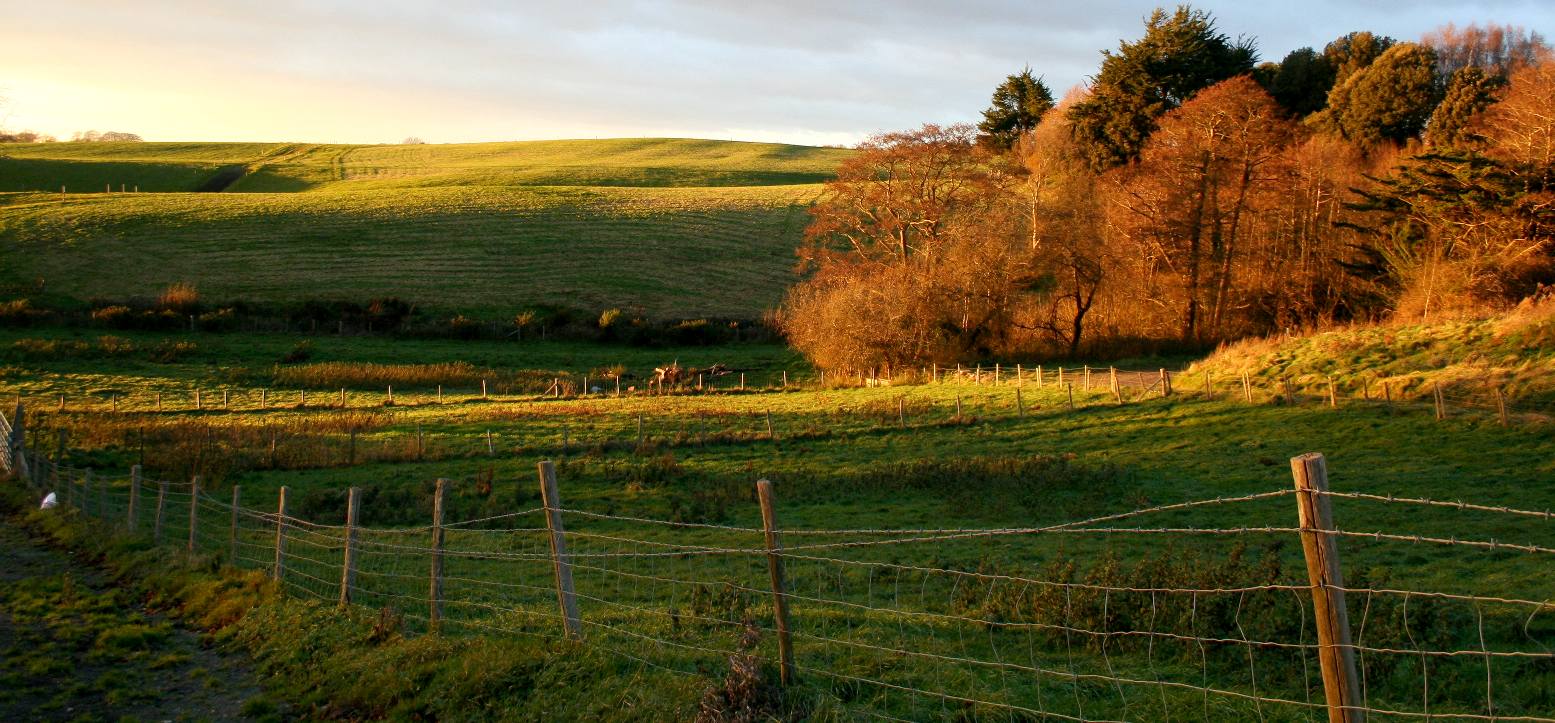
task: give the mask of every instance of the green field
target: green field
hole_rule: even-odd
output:
[[[427,308],[504,318],[523,305],[549,304],[593,311],[617,307],[659,318],[758,317],[781,299],[808,216],[805,210],[847,151],[835,149],[710,141],[642,139],[421,146],[318,146],[239,144],[41,144],[8,148],[0,161],[0,284],[27,284],[42,279],[49,292],[76,299],[152,297],[170,282],[193,282],[210,301],[364,300],[397,295]],[[193,193],[219,174],[235,167],[243,174],[224,193]]]
[[[195,531],[202,549],[225,555],[230,487],[239,483],[244,506],[271,511],[281,485],[291,488],[290,514],[313,524],[340,525],[346,487],[363,487],[365,536],[359,603],[401,612],[412,640],[427,628],[424,535],[434,478],[452,479],[447,520],[469,526],[451,533],[447,620],[463,634],[556,640],[560,629],[534,513],[473,523],[537,507],[536,462],[557,459],[588,645],[652,690],[639,711],[593,711],[602,717],[690,718],[698,689],[719,685],[748,620],[760,637],[752,649],[772,673],[775,647],[763,554],[700,555],[701,547],[760,550],[754,480],[773,479],[786,540],[801,683],[784,699],[818,719],[1039,717],[1032,710],[1085,718],[1306,720],[1321,693],[1311,655],[1235,642],[1242,639],[1312,645],[1310,598],[1305,583],[1292,496],[1213,504],[1216,498],[1290,490],[1289,457],[1313,450],[1327,454],[1334,491],[1540,510],[1555,506],[1547,420],[1526,414],[1504,429],[1490,413],[1458,410],[1442,423],[1423,405],[1283,403],[1279,389],[1261,381],[1252,405],[1227,378],[1206,401],[1188,374],[1166,400],[1135,387],[1121,406],[1100,382],[1087,391],[1071,366],[1076,410],[1048,367],[1040,387],[1028,365],[1018,386],[1006,370],[928,384],[823,389],[786,350],[761,345],[641,352],[573,344],[319,339],[316,361],[469,363],[548,374],[592,374],[617,363],[639,374],[661,354],[700,366],[722,360],[747,374],[747,390],[724,376],[703,393],[549,398],[526,390],[484,398],[470,384],[396,386],[393,406],[385,389],[353,384],[341,410],[334,392],[275,385],[275,358],[297,338],[277,335],[178,335],[200,349],[184,361],[162,365],[136,357],[10,359],[2,391],[23,394],[37,426],[69,429],[68,459],[115,478],[105,516],[123,518],[123,470],[142,460],[152,476],[179,481],[200,473],[210,495]],[[1345,498],[1332,502],[1344,530],[1440,538],[1440,543],[1345,536],[1339,543],[1364,660],[1370,707],[1484,715],[1488,674],[1498,715],[1539,715],[1555,704],[1555,681],[1540,659],[1417,656],[1413,651],[1538,651],[1555,641],[1545,605],[1412,597],[1388,589],[1538,601],[1553,598],[1546,553],[1447,544],[1446,539],[1555,547],[1546,518]],[[339,536],[297,522],[286,591],[325,606],[339,590]],[[1207,505],[1091,524],[1100,528],[1243,530],[1234,534],[1022,533],[944,539],[931,532],[896,534],[923,541],[878,544],[881,529],[1026,529],[1196,500]],[[262,570],[275,532],[261,518],[243,519],[238,563]],[[80,333],[30,329],[6,338],[67,338]],[[189,530],[181,511],[165,533],[181,542]],[[174,487],[168,504],[185,511],[190,499]],[[1188,595],[1177,589],[1239,590]]]

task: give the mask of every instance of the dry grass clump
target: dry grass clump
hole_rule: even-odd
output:
[[[438,385],[453,386],[479,385],[482,379],[492,379],[496,374],[488,369],[479,369],[468,363],[460,362],[426,364],[387,364],[356,362],[322,362],[292,366],[277,366],[274,373],[275,384],[282,386],[327,389],[350,388],[381,389],[391,385],[405,388],[430,387]]]
[[[193,283],[179,282],[167,286],[160,295],[158,301],[159,306],[164,309],[186,314],[196,312],[201,296]]]

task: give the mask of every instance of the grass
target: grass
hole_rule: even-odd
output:
[[[340,524],[347,487],[364,488],[363,523],[374,527],[426,525],[434,478],[453,479],[447,519],[465,521],[536,507],[535,462],[556,458],[568,509],[714,525],[760,527],[753,480],[773,479],[784,529],[1033,527],[1181,501],[1290,489],[1289,457],[1315,449],[1328,455],[1334,490],[1540,509],[1555,506],[1544,480],[1555,474],[1547,426],[1530,419],[1502,429],[1491,414],[1466,413],[1440,423],[1421,407],[1287,405],[1239,398],[1142,400],[1119,406],[1105,392],[1078,390],[1073,413],[1058,388],[1021,388],[1027,416],[1015,412],[1015,387],[961,382],[864,389],[791,389],[676,396],[549,400],[525,396],[483,401],[464,388],[438,404],[427,389],[399,391],[391,408],[377,389],[351,391],[346,413],[326,407],[255,409],[255,381],[296,339],[282,335],[200,335],[201,358],[161,365],[130,358],[35,360],[8,370],[8,387],[28,393],[97,386],[133,393],[219,383],[238,400],[234,410],[103,411],[103,401],[59,415],[38,404],[36,422],[72,429],[71,460],[121,472],[139,456],[137,429],[156,440],[145,454],[151,472],[176,479],[200,472],[218,500],[239,483],[246,506],[270,510],[280,485],[291,487],[293,514],[322,524]],[[1264,594],[1206,599],[1196,612],[1180,596],[1058,600],[1010,586],[870,565],[903,564],[1132,587],[1157,585],[1218,587],[1252,581],[1304,582],[1299,546],[1289,532],[1233,536],[1050,535],[836,549],[826,552],[849,563],[792,559],[789,579],[808,599],[794,605],[806,683],[783,699],[822,718],[850,718],[867,709],[913,718],[948,716],[942,700],[899,694],[831,674],[967,693],[986,700],[1066,710],[1078,697],[1092,716],[1109,713],[1249,716],[1250,706],[1218,699],[1208,714],[1195,694],[1121,699],[1110,689],[1053,681],[1022,688],[990,669],[827,642],[818,638],[985,660],[1021,650],[1021,665],[1198,681],[1248,689],[1247,650],[1218,645],[1203,666],[1192,649],[1164,644],[1151,652],[1120,640],[1066,654],[1063,640],[902,619],[880,607],[1010,621],[1059,620],[1099,630],[1150,625],[1287,641],[1311,635],[1297,596]],[[735,651],[747,616],[757,628],[757,657],[773,659],[762,560],[689,557],[580,559],[578,585],[595,650],[620,650],[679,672],[639,669],[659,716],[687,718],[705,688],[733,685],[724,656],[645,642],[637,634],[715,650]],[[1345,537],[1340,550],[1350,585],[1543,599],[1553,595],[1540,555]],[[610,347],[520,343],[458,344],[319,337],[319,361],[454,363],[506,369],[565,367],[578,374],[625,361]],[[499,628],[554,637],[544,564],[451,558],[449,575],[471,580],[450,594],[457,600],[537,611],[505,617],[466,604],[448,614],[469,632]],[[1338,498],[1334,515],[1344,529],[1553,545],[1543,520]],[[1471,650],[1477,612],[1466,605],[1356,595],[1351,620],[1366,619],[1368,645]],[[734,531],[670,528],[578,516],[568,519],[576,554],[619,552],[621,536],[663,544],[758,546]],[[424,558],[369,554],[366,609],[398,609],[411,632],[423,629]],[[1141,526],[1227,528],[1295,525],[1294,499],[1280,497],[1151,516]],[[1432,710],[1482,710],[1484,671],[1479,660],[1431,662]],[[1494,670],[1501,713],[1548,709],[1552,681],[1542,669],[1499,660]],[[1373,702],[1417,706],[1422,669],[1397,656],[1373,655],[1368,665]],[[299,537],[292,593],[330,598],[339,569],[326,540]],[[1484,612],[1489,645],[1522,649],[1550,638],[1542,619],[1490,605]],[[1260,649],[1257,671],[1263,692],[1302,699],[1302,666],[1295,657]],[[763,346],[701,349],[697,365],[733,355],[766,376],[750,386],[764,386],[793,359]],[[544,550],[544,539],[518,533],[496,548],[489,533],[460,532],[449,544],[506,553]],[[283,429],[281,469],[270,469],[267,429]],[[620,674],[623,660],[602,654],[593,664]],[[220,540],[225,519],[204,517],[207,534]],[[790,547],[829,540],[790,531]],[[180,540],[188,525],[175,514],[167,534]],[[536,584],[533,595],[491,585]],[[1514,343],[1488,333],[1475,344]],[[1451,334],[1441,329],[1374,333]]]
[[[758,317],[782,298],[811,203],[849,151],[799,146],[678,139],[618,139],[411,146],[330,146],[291,144],[67,143],[8,146],[0,160],[0,285],[27,285],[43,279],[50,294],[78,300],[152,298],[169,283],[193,283],[207,300],[294,301],[305,299],[364,301],[395,295],[444,314],[469,313],[505,321],[522,306],[550,304],[597,312],[614,307],[659,318]],[[194,193],[215,176],[244,171],[226,193]],[[142,193],[118,193],[122,184]]]

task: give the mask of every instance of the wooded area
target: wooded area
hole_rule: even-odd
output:
[[[1513,26],[1446,26],[1412,43],[1360,32],[1259,65],[1251,41],[1233,41],[1202,11],[1182,7],[1150,16],[1143,37],[1106,52],[1094,81],[1053,105],[1051,91],[1027,69],[999,86],[981,125],[935,126],[874,136],[846,163],[814,209],[800,266],[809,275],[790,291],[779,316],[793,343],[823,369],[856,371],[1014,356],[1105,356],[1173,348],[1192,349],[1276,331],[1390,317],[1426,321],[1503,309],[1555,282],[1550,246],[1555,220],[1555,68],[1543,37]]]

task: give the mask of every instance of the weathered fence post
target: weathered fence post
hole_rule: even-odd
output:
[[[962,418],[962,401],[961,396],[958,392],[955,399],[955,419],[959,422]]]
[[[154,531],[153,535],[154,543],[158,545],[162,544],[163,530],[163,524],[167,492],[169,483],[161,480],[158,484],[158,492],[154,518]]]
[[[494,440],[492,431],[488,429],[485,433],[486,443],[488,453],[488,457],[494,455]]]
[[[489,398],[488,397],[487,381],[484,377],[481,381],[481,395],[483,399]]]
[[[792,684],[794,677],[794,658],[789,627],[782,559],[782,543],[775,516],[772,488],[770,481],[763,479],[756,482],[763,522],[773,600],[773,609],[780,654],[780,679],[783,685]]]
[[[1509,418],[1507,409],[1505,396],[1503,392],[1500,388],[1493,389],[1497,407],[1500,425],[1504,427],[1509,426]]]
[[[899,426],[904,428],[906,427],[905,410],[905,396],[898,396],[898,408]]]
[[[196,548],[198,498],[200,489],[201,477],[197,475],[191,479],[189,515],[189,531],[186,550],[191,556]]]
[[[440,633],[442,629],[443,607],[443,552],[445,535],[444,526],[444,503],[447,487],[450,482],[446,479],[441,478],[436,481],[433,510],[433,519],[431,528],[432,536],[429,593],[429,627],[433,633]]]
[[[231,494],[229,529],[229,564],[236,567],[238,563],[239,518],[241,507],[240,503],[241,497],[241,485],[234,485]]]
[[[138,524],[138,501],[142,470],[139,464],[131,466],[130,488],[128,501],[127,520],[127,529],[132,533],[136,531]]]
[[[637,447],[641,448],[644,444],[645,439],[643,414],[639,413],[636,418],[637,436]]]
[[[1446,412],[1445,403],[1441,389],[1440,384],[1433,381],[1433,396],[1435,408],[1435,417],[1438,421],[1446,419]]]
[[[1021,387],[1017,386],[1016,393],[1017,414],[1019,418],[1024,418],[1024,406]]]
[[[772,416],[769,408],[765,413],[765,417],[768,439],[776,441]]]
[[[1159,368],[1159,378],[1160,396],[1165,399],[1169,394],[1167,371],[1163,368]]]
[[[1283,387],[1286,401],[1288,405],[1295,405],[1295,397],[1294,392],[1288,377],[1286,377],[1281,380]]]
[[[260,409],[268,409],[267,396],[267,389],[260,389]]]
[[[1241,374],[1241,378],[1244,395],[1244,399],[1247,404],[1251,404],[1253,401],[1249,375],[1245,370]]]
[[[1314,601],[1314,616],[1317,627],[1322,678],[1331,723],[1354,723],[1362,720],[1354,650],[1351,644],[1342,573],[1339,561],[1330,504],[1325,460],[1322,454],[1310,453],[1292,459],[1291,464],[1297,496],[1301,539]]]
[[[278,582],[282,581],[284,576],[285,554],[285,529],[289,488],[285,485],[279,488],[278,499],[278,504],[276,520],[275,557],[273,571],[273,579]]]
[[[541,485],[542,501],[545,510],[559,604],[568,636],[575,640],[582,640],[581,622],[574,589],[570,558],[567,553],[561,509],[554,465],[550,460],[539,462],[538,468]]]
[[[1069,411],[1073,411],[1075,407],[1074,402],[1073,387],[1073,383],[1065,383],[1065,387],[1067,398],[1067,406]]]
[[[1336,384],[1331,374],[1327,378],[1327,382],[1328,400],[1330,408],[1337,408],[1337,399]]]
[[[1036,386],[1040,389],[1043,385],[1043,380],[1044,376],[1043,369],[1042,365],[1038,365],[1036,369],[1036,380],[1035,378]]]
[[[1082,366],[1083,389],[1088,393],[1091,389],[1091,369],[1088,365]]]
[[[343,546],[342,571],[339,598],[339,606],[344,607],[350,604],[356,576],[356,562],[359,510],[361,495],[361,487],[351,487],[348,491],[348,499]]]

